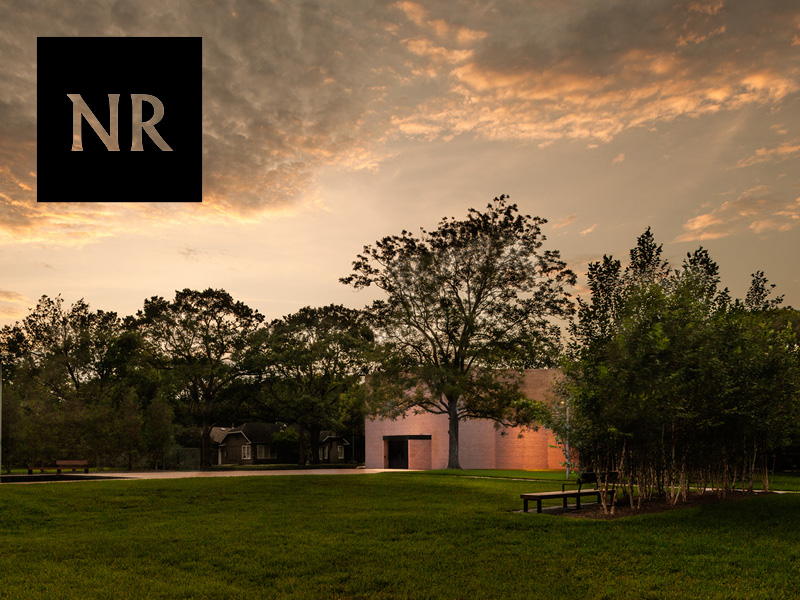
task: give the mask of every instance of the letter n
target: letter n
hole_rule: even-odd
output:
[[[109,151],[119,151],[118,122],[118,114],[119,94],[108,94],[110,119],[109,132],[105,131],[97,118],[79,94],[67,94],[73,104],[72,118],[73,126],[73,138],[72,151],[83,151],[82,142],[82,116],[92,128]]]

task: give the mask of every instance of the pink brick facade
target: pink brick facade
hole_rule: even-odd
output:
[[[562,447],[558,445],[552,432],[542,427],[538,431],[513,429],[496,430],[493,422],[486,420],[470,420],[460,422],[459,456],[462,469],[559,469],[564,461]],[[448,416],[428,413],[407,415],[394,421],[386,419],[367,419],[365,426],[366,444],[366,468],[389,468],[390,444],[394,441],[403,444],[407,439],[407,460],[409,469],[425,470],[446,468],[448,460]],[[524,392],[532,399],[546,400],[556,371],[543,369],[525,370]]]

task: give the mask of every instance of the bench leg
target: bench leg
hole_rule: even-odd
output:
[[[527,513],[528,511],[528,499],[524,499],[524,507],[523,512]]]
[[[563,498],[563,508],[567,509],[566,508],[568,507],[567,498],[565,495]]]
[[[542,501],[541,499],[537,499],[537,513],[541,513],[542,511]]]
[[[576,510],[580,510],[581,506],[580,500],[582,496],[578,495],[576,497]]]

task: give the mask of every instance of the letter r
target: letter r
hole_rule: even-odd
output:
[[[132,151],[143,151],[142,131],[146,130],[148,135],[162,151],[172,151],[172,149],[156,130],[155,125],[164,117],[164,107],[162,102],[155,96],[143,94],[131,94],[132,110]],[[142,123],[142,104],[143,100],[149,103],[153,106],[154,112],[153,116],[146,122]]]

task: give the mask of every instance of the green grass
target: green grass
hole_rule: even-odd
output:
[[[800,491],[800,473],[778,473],[770,476],[770,490]],[[762,485],[758,487],[761,489]]]
[[[483,469],[445,470],[425,471],[425,476],[430,474],[469,477],[488,477],[554,481],[562,484],[566,479],[564,470],[500,470]],[[770,475],[770,490],[800,491],[800,473],[777,473]],[[576,478],[576,471],[571,471],[569,479],[573,482]],[[760,481],[754,487],[758,489],[764,489]],[[741,487],[741,482],[737,482],[737,487]]]
[[[0,486],[0,598],[563,598],[795,598],[800,585],[800,547],[797,543],[800,495],[776,495],[612,521],[594,521],[521,513],[520,492],[559,488],[558,483],[446,476],[412,473],[388,473],[379,475],[258,477],[68,483]]]
[[[444,469],[440,470],[424,471],[425,474],[447,475],[454,476],[506,478],[554,481],[561,483],[567,481],[565,470],[518,470],[496,469],[467,469],[461,470]],[[570,473],[570,480],[575,480],[577,476],[574,471]]]

